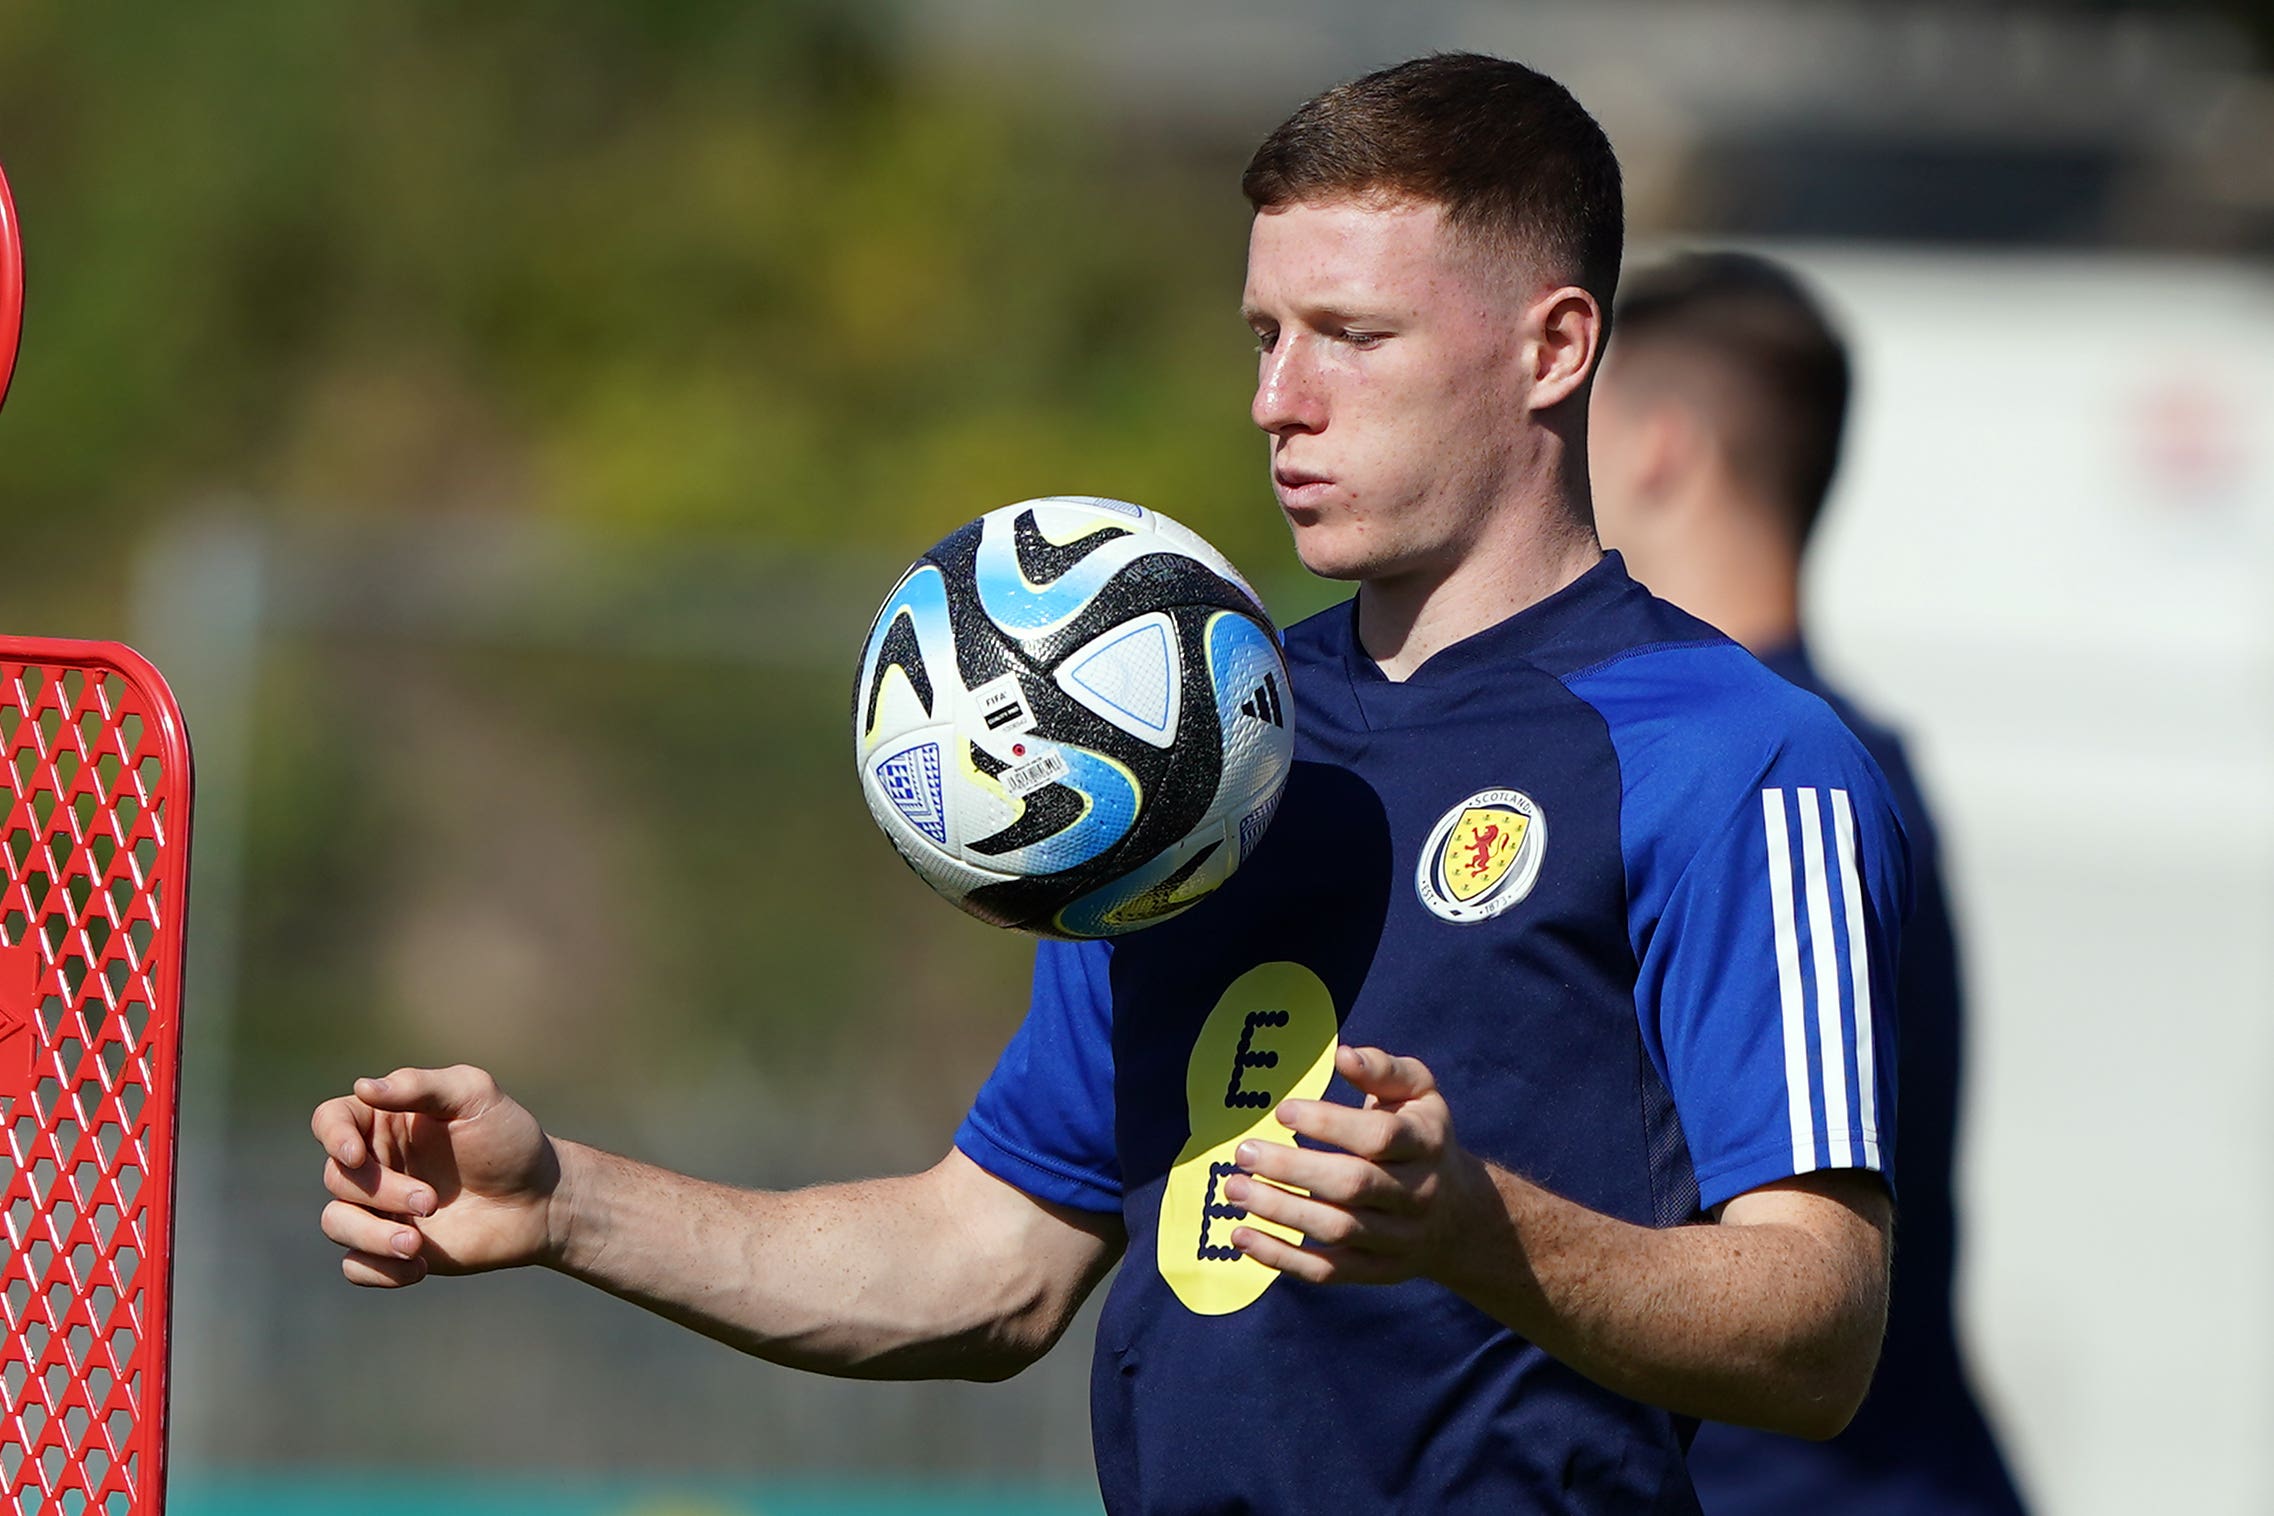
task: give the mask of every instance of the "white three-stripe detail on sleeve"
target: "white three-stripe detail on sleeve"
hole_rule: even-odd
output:
[[[1849,962],[1853,994],[1859,1101],[1859,1125],[1864,1165],[1875,1170],[1881,1168],[1876,1117],[1874,1047],[1869,957],[1859,874],[1857,869],[1854,819],[1848,791],[1836,789],[1830,791],[1837,854],[1845,908]]]
[[[1819,796],[1815,788],[1803,787],[1795,791],[1801,823],[1802,857],[1815,983],[1820,1062],[1823,1080],[1828,1162],[1853,1166],[1857,1160],[1849,1119],[1846,1080],[1848,1066],[1842,1021],[1844,1010],[1836,944],[1834,940]]]
[[[1762,795],[1782,1020],[1784,1058],[1795,1173],[1809,1172],[1817,1167],[1803,997],[1792,886],[1790,846],[1783,791],[1764,788]]]

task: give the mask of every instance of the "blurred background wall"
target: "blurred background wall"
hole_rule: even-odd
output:
[[[1975,996],[1964,1296],[1980,1378],[2031,1489],[2051,1512],[2274,1509],[2273,1215],[2262,1080],[2274,1057],[2274,151],[2273,17],[2252,4],[1661,3],[866,3],[91,3],[0,9],[0,144],[29,242],[29,327],[0,438],[8,629],[131,639],[173,675],[197,740],[201,777],[175,1404],[183,1508],[355,1510],[342,1470],[426,1477],[420,1509],[570,1509],[559,1497],[505,1493],[526,1470],[611,1471],[627,1511],[652,1479],[695,1480],[680,1509],[729,1509],[756,1482],[776,1512],[883,1475],[886,1502],[1085,1505],[1087,1330],[1007,1386],[839,1386],[755,1364],[549,1276],[437,1282],[396,1298],[350,1291],[322,1237],[308,1110],[357,1075],[407,1062],[484,1061],[556,1129],[723,1180],[783,1185],[929,1164],[1023,1008],[1026,947],[931,900],[866,821],[845,756],[847,691],[860,630],[900,565],[949,528],[997,503],[1058,490],[1123,495],[1167,509],[1226,548],[1288,618],[1339,597],[1294,569],[1246,416],[1251,344],[1235,313],[1246,218],[1235,178],[1252,140],[1316,87],[1439,46],[1518,55],[1564,79],[1603,120],[1626,163],[1635,251],[1742,240],[1793,256],[1821,281],[1861,349],[1860,411],[1812,594],[1828,660],[1911,729],[1948,818]]]

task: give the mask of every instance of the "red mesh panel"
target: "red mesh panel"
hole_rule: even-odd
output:
[[[0,1106],[6,1255],[0,1265],[0,1509],[12,1516],[142,1516],[162,1509],[181,969],[191,771],[183,725],[162,680],[143,659],[116,644],[0,638],[0,868]]]

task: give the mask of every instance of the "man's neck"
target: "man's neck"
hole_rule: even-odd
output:
[[[1571,584],[1604,556],[1591,527],[1568,511],[1532,513],[1493,540],[1477,544],[1448,571],[1421,572],[1362,582],[1356,599],[1359,644],[1391,681],[1402,682],[1434,654],[1516,614]]]

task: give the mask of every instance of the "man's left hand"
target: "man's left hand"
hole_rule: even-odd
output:
[[[1434,1273],[1465,1196],[1490,1183],[1481,1163],[1462,1149],[1454,1135],[1450,1111],[1429,1070],[1416,1059],[1345,1045],[1336,1054],[1336,1070],[1366,1097],[1362,1109],[1323,1100],[1289,1099],[1277,1107],[1278,1120],[1299,1136],[1341,1150],[1329,1152],[1268,1141],[1245,1142],[1234,1154],[1244,1172],[1227,1180],[1222,1195],[1257,1218],[1277,1222],[1304,1234],[1308,1245],[1296,1246],[1258,1228],[1235,1228],[1231,1243],[1267,1267],[1316,1283],[1391,1283]]]

